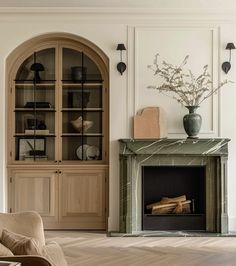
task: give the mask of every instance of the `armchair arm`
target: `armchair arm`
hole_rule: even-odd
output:
[[[20,262],[21,264],[21,266],[52,266],[52,264],[50,263],[44,258],[40,256],[32,256],[28,255],[26,256],[16,256],[4,257],[0,257],[0,261],[5,261]]]

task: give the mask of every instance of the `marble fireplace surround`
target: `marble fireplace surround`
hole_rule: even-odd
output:
[[[205,166],[206,172],[206,230],[202,233],[228,234],[227,193],[227,168],[228,146],[229,139],[213,138],[215,139],[158,139],[152,140],[130,139],[123,139],[119,140],[120,144],[120,229],[119,233],[130,235],[138,235],[141,233],[145,233],[142,229],[142,189],[141,185],[142,173],[142,166]],[[148,236],[155,233],[148,231]]]

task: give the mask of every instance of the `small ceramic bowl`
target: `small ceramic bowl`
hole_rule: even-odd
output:
[[[70,122],[74,128],[75,129],[79,132],[82,132],[82,126],[83,128],[83,132],[85,132],[90,128],[92,127],[94,123],[92,122],[94,121],[84,120],[82,125],[82,118],[81,116],[79,117],[75,120],[71,121]]]

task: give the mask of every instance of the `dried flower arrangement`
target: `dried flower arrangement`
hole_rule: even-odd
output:
[[[159,86],[148,86],[148,88],[155,89],[161,93],[169,97],[176,99],[180,103],[185,106],[198,106],[205,100],[218,91],[224,85],[230,81],[226,80],[220,83],[216,88],[212,88],[212,83],[210,74],[208,72],[208,65],[203,66],[203,73],[197,77],[194,76],[191,70],[182,68],[186,65],[189,56],[187,55],[182,62],[178,67],[164,61],[162,62],[162,66],[159,65],[158,60],[159,54],[156,54],[153,65],[147,67],[154,71],[154,75],[157,75],[163,79],[163,83]]]

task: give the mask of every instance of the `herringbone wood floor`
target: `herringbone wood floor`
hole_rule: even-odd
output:
[[[101,233],[92,233],[65,231],[48,231],[45,233],[47,240],[57,241],[63,248],[69,266],[119,266],[195,266],[236,266],[236,237],[122,237],[106,237],[106,235]]]

